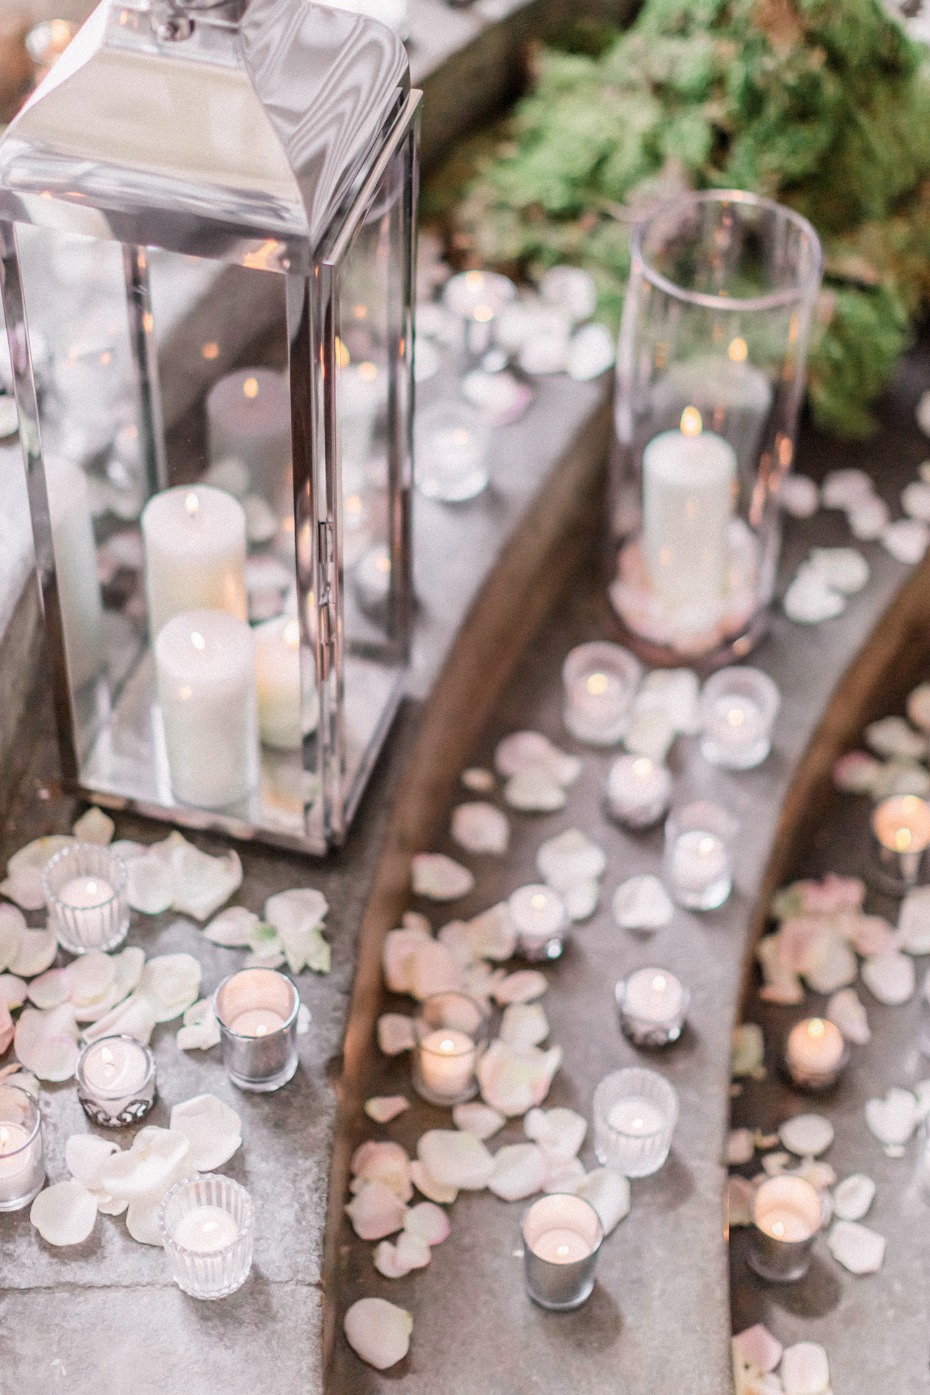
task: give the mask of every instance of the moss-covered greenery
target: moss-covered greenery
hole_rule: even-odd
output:
[[[657,194],[692,187],[742,187],[777,197],[810,217],[825,240],[827,277],[810,371],[811,400],[821,424],[843,435],[864,435],[871,426],[870,404],[886,382],[907,339],[909,326],[930,299],[930,66],[926,55],[883,10],[878,0],[647,0],[632,28],[624,32],[590,26],[535,55],[533,86],[492,140],[472,151],[471,176],[453,214],[457,248],[482,260],[534,275],[563,259],[588,267],[598,279],[604,313],[617,320],[627,271],[629,224]]]

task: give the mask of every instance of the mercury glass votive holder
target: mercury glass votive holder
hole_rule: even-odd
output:
[[[40,1108],[37,1100],[27,1091],[16,1085],[0,1083],[0,1213],[20,1210],[28,1206],[41,1190],[45,1180],[45,1171]]]
[[[839,1028],[831,1020],[813,1017],[801,1020],[794,1025],[786,1038],[783,1051],[784,1072],[797,1089],[810,1093],[816,1093],[834,1088],[850,1060],[850,1048]]]
[[[415,1045],[412,1064],[412,1081],[417,1093],[428,1102],[443,1106],[451,1106],[473,1098],[478,1088],[476,1068],[487,1041],[489,1025],[488,1013],[479,1001],[463,993],[443,992],[429,996],[423,1001],[414,1019]]]
[[[642,675],[642,667],[636,658],[619,645],[607,641],[582,644],[571,650],[564,662],[562,673],[564,696],[564,720],[567,731],[578,741],[595,746],[615,745],[622,737],[627,725],[630,708]]]
[[[517,953],[530,963],[546,963],[561,957],[571,930],[571,919],[563,899],[550,886],[540,883],[526,885],[513,892],[507,901],[509,914],[518,934]]]
[[[556,1311],[567,1311],[582,1306],[593,1290],[598,1256],[603,1238],[603,1229],[597,1213],[588,1201],[571,1194],[556,1193],[541,1198],[529,1208],[523,1220],[524,1267],[525,1283],[528,1294],[539,1306]]]
[[[659,1170],[668,1157],[678,1116],[678,1100],[675,1090],[664,1077],[648,1069],[634,1067],[620,1070],[605,1077],[596,1087],[593,1103],[595,1152],[602,1165],[629,1177],[645,1177]]]
[[[274,1092],[291,1080],[297,1069],[297,1022],[300,1000],[297,988],[289,978],[279,971],[265,968],[248,968],[229,975],[216,989],[213,999],[213,1010],[219,1022],[224,1064],[231,1081],[241,1089],[253,1092]]]
[[[633,972],[627,979],[616,983],[615,994],[621,1029],[626,1037],[636,1046],[642,1048],[660,1048],[670,1045],[679,1039],[683,1030],[690,999],[688,991],[676,976],[660,968],[646,967]]]
[[[882,800],[872,812],[872,852],[869,877],[880,889],[899,896],[920,883],[925,867],[925,856],[930,843],[930,802],[915,795],[899,795]]]
[[[254,1229],[254,1210],[250,1194],[231,1178],[216,1174],[204,1174],[177,1182],[164,1199],[158,1212],[158,1227],[172,1277],[184,1292],[197,1299],[212,1300],[223,1298],[240,1288],[248,1276],[252,1261]]]
[[[751,1206],[749,1265],[761,1277],[773,1282],[791,1282],[802,1278],[809,1267],[814,1244],[824,1222],[824,1205],[820,1194],[812,1184],[799,1177],[775,1176],[766,1179],[757,1189]]]
[[[721,807],[706,801],[699,801],[672,811],[666,822],[663,871],[674,901],[686,908],[696,910],[716,909],[726,901],[732,889],[732,849],[737,830],[736,821]]]
[[[672,777],[667,767],[647,756],[626,754],[617,758],[610,767],[606,789],[606,802],[608,811],[613,819],[629,829],[638,830],[650,828],[666,815],[669,807],[672,789]]]
[[[76,956],[92,950],[111,951],[125,940],[129,928],[128,874],[126,863],[107,847],[88,843],[77,843],[63,849],[50,859],[41,876],[48,909],[49,925],[62,948]]]
[[[780,705],[780,693],[774,681],[762,671],[748,666],[729,666],[718,671],[705,681],[700,700],[701,754],[707,762],[715,766],[733,770],[746,770],[760,765],[770,753],[772,728]]]
[[[123,1127],[138,1122],[150,1112],[156,1098],[156,1068],[154,1055],[146,1045],[127,1035],[116,1035],[96,1039],[83,1047],[77,1061],[75,1072],[78,1099],[87,1117],[99,1126],[109,1128]]]

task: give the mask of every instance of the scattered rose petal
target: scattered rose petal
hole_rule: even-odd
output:
[[[731,1074],[737,1078],[757,1075],[764,1065],[764,1036],[758,1024],[749,1022],[741,1024],[734,1030],[733,1037],[731,1061]]]
[[[531,769],[520,772],[509,779],[504,790],[504,800],[511,807],[524,813],[544,813],[555,812],[565,807],[567,800],[565,789],[546,769]]]
[[[171,908],[175,894],[175,883],[172,868],[159,856],[152,851],[134,859],[128,863],[128,878],[127,883],[129,904],[134,910],[151,915],[161,914]]]
[[[411,986],[410,991],[415,998],[422,1001],[438,993],[460,991],[463,971],[460,961],[441,942],[434,940],[426,940],[415,950],[411,960],[410,971]]]
[[[113,1153],[103,1161],[99,1174],[101,1189],[114,1198],[127,1199],[131,1202],[138,1200],[149,1200],[156,1195],[160,1198],[186,1168],[190,1167],[189,1158],[190,1145],[187,1137],[173,1130],[146,1125],[136,1134],[130,1149]]]
[[[748,1163],[752,1160],[755,1152],[755,1145],[753,1131],[747,1128],[731,1129],[728,1136],[726,1151],[726,1163],[730,1166],[736,1166]]]
[[[575,783],[581,771],[581,761],[559,749],[544,734],[534,731],[518,731],[506,737],[498,744],[495,754],[495,765],[500,775],[508,779],[524,773],[535,771],[546,771],[555,782],[563,787],[568,787]]]
[[[115,823],[104,811],[93,805],[73,825],[73,835],[81,842],[104,846],[110,844],[115,832]]]
[[[612,913],[615,922],[620,928],[643,931],[656,930],[670,923],[674,913],[672,901],[659,878],[650,874],[631,877],[619,885],[612,900]]]
[[[568,1108],[557,1107],[547,1110],[535,1108],[528,1112],[524,1121],[524,1131],[527,1137],[539,1145],[547,1158],[566,1162],[578,1155],[587,1132],[587,1122],[583,1116]]]
[[[414,1320],[409,1312],[379,1298],[363,1298],[355,1302],[347,1311],[344,1321],[344,1330],[348,1343],[360,1358],[379,1371],[387,1369],[407,1356]]]
[[[791,1152],[800,1157],[817,1157],[826,1151],[834,1140],[834,1129],[832,1123],[823,1116],[812,1113],[803,1113],[783,1122],[778,1131],[782,1144]]]
[[[826,1007],[826,1017],[838,1027],[847,1041],[859,1045],[865,1045],[872,1039],[865,1007],[853,989],[846,988],[830,997]]]
[[[786,591],[782,604],[787,617],[796,623],[815,624],[837,617],[845,609],[846,601],[841,593],[829,586],[821,574],[808,566],[802,566]]]
[[[154,957],[146,962],[140,981],[139,992],[151,1001],[156,1023],[167,1022],[178,1017],[199,998],[201,979],[201,965],[193,956],[186,953],[176,953]]]
[[[291,972],[295,974],[307,968],[316,973],[328,973],[331,966],[330,948],[323,937],[323,924],[329,908],[326,898],[318,890],[311,888],[295,888],[277,894],[267,899],[263,909],[264,922],[274,927],[280,939]]]
[[[251,937],[257,926],[261,923],[257,914],[243,907],[230,907],[217,914],[203,929],[204,936],[213,943],[223,947],[236,948],[251,947]]]
[[[22,931],[17,954],[7,967],[14,976],[29,979],[44,972],[54,961],[58,948],[55,936],[50,931],[26,929]]]
[[[7,970],[18,956],[23,932],[26,928],[26,922],[21,910],[17,907],[5,903],[0,905],[0,972]]]
[[[480,1140],[485,1141],[498,1132],[506,1122],[505,1116],[489,1106],[476,1101],[472,1101],[453,1106],[453,1121],[458,1129],[472,1134]]]
[[[371,1097],[365,1101],[364,1110],[367,1116],[377,1123],[384,1124],[388,1123],[410,1108],[410,1102],[403,1096],[379,1096]]]
[[[878,1272],[883,1264],[886,1243],[884,1238],[869,1228],[852,1221],[838,1220],[831,1229],[827,1243],[835,1259],[852,1273],[860,1275]]]
[[[551,1159],[546,1156],[546,1171],[543,1183],[543,1191],[549,1194],[559,1192],[575,1192],[586,1176],[586,1169],[578,1158],[573,1158],[563,1161],[556,1158]]]
[[[377,1023],[377,1036],[379,1048],[384,1055],[393,1056],[414,1048],[416,1040],[413,1019],[402,1014],[388,1013],[379,1017]]]
[[[801,1342],[784,1349],[780,1371],[785,1395],[830,1395],[830,1377],[827,1356],[823,1347],[813,1342]]]
[[[897,951],[893,951],[867,960],[863,963],[861,972],[863,982],[879,1002],[891,1006],[903,1004],[913,996],[916,986],[916,973],[913,961],[910,957]]]
[[[898,946],[903,952],[913,955],[920,956],[930,953],[930,887],[924,886],[908,892],[901,904],[897,927],[898,933]]]
[[[870,571],[866,558],[856,549],[843,547],[833,548],[813,548],[810,554],[810,564],[823,578],[827,585],[845,595],[853,595],[863,589],[868,583]]]
[[[881,533],[881,544],[894,559],[905,565],[916,565],[923,559],[930,541],[930,529],[925,523],[912,519],[902,519],[887,525]]]
[[[455,1202],[458,1195],[458,1188],[438,1181],[432,1177],[419,1159],[413,1159],[410,1165],[410,1174],[411,1180],[418,1191],[430,1200],[438,1204],[449,1205]]]
[[[11,974],[0,974],[0,1001],[11,1011],[21,1007],[26,1000],[28,990],[26,982],[22,979]]]
[[[571,339],[566,362],[566,370],[572,381],[585,382],[598,377],[613,366],[615,355],[614,338],[603,324],[593,323],[582,327]]]
[[[846,1178],[836,1186],[833,1193],[834,1213],[839,1220],[859,1221],[866,1215],[872,1204],[876,1190],[876,1183],[865,1174],[857,1173]]]
[[[556,891],[562,893],[577,884],[596,880],[602,876],[606,868],[607,859],[603,849],[595,843],[580,829],[571,828],[544,842],[539,848],[536,859],[536,865],[543,879]]]
[[[351,1160],[350,1169],[354,1178],[363,1183],[377,1180],[388,1186],[401,1201],[408,1202],[412,1194],[410,1175],[410,1159],[405,1149],[395,1142],[368,1140],[356,1149]]]
[[[599,1168],[587,1174],[576,1189],[576,1194],[589,1202],[598,1214],[605,1236],[609,1236],[623,1218],[629,1213],[631,1205],[631,1189],[629,1179],[609,1169]]]
[[[419,1139],[417,1150],[419,1159],[430,1176],[442,1185],[467,1190],[479,1190],[486,1187],[494,1171],[494,1159],[483,1143],[472,1134],[455,1130],[430,1130]]]
[[[645,675],[634,701],[634,708],[638,712],[659,708],[667,715],[676,733],[684,735],[695,735],[700,728],[699,705],[699,684],[696,674],[690,669],[652,670]]]
[[[482,768],[472,767],[464,770],[461,777],[462,786],[471,792],[485,794],[490,793],[495,789],[496,781],[492,772]]]
[[[499,1031],[500,1040],[509,1046],[517,1048],[537,1046],[546,1039],[549,1033],[549,1024],[543,1008],[537,1003],[530,1004],[512,1004],[507,1006],[504,1011]]]
[[[855,750],[845,754],[838,759],[833,770],[834,785],[841,791],[852,793],[870,793],[877,775],[882,767],[876,758],[863,751]]]
[[[379,1240],[395,1233],[402,1228],[406,1209],[404,1204],[389,1187],[379,1180],[364,1183],[345,1208],[354,1230],[360,1239],[368,1241]]]
[[[912,794],[923,797],[930,791],[930,773],[922,766],[913,761],[894,759],[881,764],[869,791],[875,801],[894,795]]]
[[[733,1337],[733,1349],[742,1361],[764,1373],[773,1372],[782,1358],[783,1346],[761,1322]]]
[[[885,1097],[868,1100],[865,1106],[865,1119],[870,1130],[887,1150],[894,1150],[891,1155],[898,1155],[913,1134],[919,1122],[919,1107],[915,1095],[909,1090],[893,1087],[887,1093]]]
[[[879,756],[900,758],[906,760],[921,760],[926,756],[928,748],[927,736],[915,730],[904,718],[897,716],[890,716],[874,721],[866,726],[864,734],[865,741],[869,748]]]
[[[95,1225],[97,1214],[96,1200],[79,1182],[72,1180],[58,1183],[41,1191],[32,1203],[30,1211],[30,1221],[46,1242],[57,1247],[63,1247],[83,1243],[90,1235]]]
[[[45,1013],[27,1006],[22,1012],[15,1028],[15,1051],[20,1063],[42,1080],[57,1082],[68,1080],[73,1076],[78,1054],[78,1032],[73,1010],[67,1003]]]
[[[487,1104],[509,1117],[523,1115],[531,1108],[542,1104],[548,1093],[553,1078],[561,1063],[562,1050],[557,1045],[546,1052],[534,1047],[517,1050],[498,1040],[493,1042],[479,1062],[477,1071],[482,1097]]]
[[[547,1170],[544,1156],[540,1148],[534,1143],[507,1145],[502,1147],[494,1157],[494,1170],[487,1184],[490,1191],[505,1201],[515,1201],[524,1199],[541,1191]]]
[[[819,507],[819,491],[815,482],[808,476],[797,474],[789,474],[783,478],[779,491],[779,503],[783,510],[794,518],[805,519],[812,517]]]
[[[879,539],[889,523],[890,511],[885,501],[874,495],[864,498],[848,511],[847,517],[851,533],[859,541],[875,541]]]
[[[412,858],[412,886],[414,894],[441,902],[456,900],[467,895],[474,887],[474,875],[466,868],[443,854],[420,853]]]
[[[74,1179],[90,1192],[97,1192],[102,1189],[101,1172],[106,1161],[120,1146],[114,1141],[89,1134],[77,1134],[69,1137],[65,1146],[65,1161]]]
[[[853,951],[847,943],[836,935],[826,935],[823,940],[815,961],[801,967],[802,974],[807,984],[813,991],[828,995],[855,982],[858,975],[858,962]]]
[[[901,504],[904,511],[910,518],[916,519],[925,523],[930,522],[930,485],[922,480],[909,483],[901,492]]]
[[[829,471],[825,476],[821,488],[822,503],[825,508],[845,510],[873,494],[874,486],[870,475],[862,469],[849,467]]]
[[[624,746],[630,754],[647,757],[659,764],[664,764],[676,736],[675,724],[665,708],[659,706],[645,708],[636,703],[631,721],[623,737]]]
[[[386,985],[394,993],[411,993],[413,989],[413,963],[416,952],[425,945],[432,943],[431,933],[418,926],[390,930],[385,937],[382,953],[382,968]]]
[[[531,1002],[543,996],[548,988],[548,982],[543,974],[537,970],[519,970],[508,975],[495,986],[494,995],[497,1002],[502,1005]]]
[[[42,877],[42,873],[50,859],[65,848],[74,844],[77,839],[66,835],[49,835],[33,840],[11,857],[7,865],[7,880],[0,885],[0,893],[7,896],[24,910],[40,910],[46,905]]]
[[[191,1165],[201,1172],[214,1172],[230,1159],[242,1144],[242,1121],[236,1111],[208,1092],[173,1106],[168,1124],[172,1131],[182,1134],[190,1144],[188,1157]]]
[[[15,1029],[10,1010],[5,1000],[0,997],[0,1057],[8,1050],[15,1037]]]
[[[416,1269],[427,1267],[431,1258],[430,1250],[427,1244],[419,1238],[403,1232],[396,1243],[384,1240],[377,1246],[374,1255],[374,1266],[384,1277],[393,1279],[403,1277]]]
[[[465,936],[471,954],[474,958],[502,962],[513,956],[517,941],[517,932],[510,915],[507,903],[501,901],[468,921],[465,926]]]
[[[453,809],[451,824],[451,836],[466,851],[475,854],[503,855],[507,850],[510,834],[510,825],[506,815],[493,805],[481,801],[462,804]]]
[[[243,874],[239,855],[231,850],[220,856],[212,856],[203,852],[174,830],[164,841],[153,848],[153,853],[163,858],[171,868],[174,885],[173,908],[180,913],[189,915],[199,921],[207,921],[232,895],[241,885]]]
[[[600,883],[595,880],[574,883],[561,894],[567,912],[574,923],[582,922],[590,918],[597,908],[600,895]]]
[[[916,686],[908,696],[906,702],[906,715],[913,725],[923,732],[930,735],[930,683],[925,682]]]
[[[131,1036],[143,1044],[148,1044],[156,1023],[155,1009],[152,1000],[145,994],[135,993],[85,1030],[83,1034],[86,1041],[92,1041],[104,1036],[122,1034]]]
[[[75,1007],[86,1006],[104,997],[112,987],[116,978],[116,966],[113,958],[98,950],[91,950],[74,960],[68,967],[67,978],[70,988],[70,997]]]
[[[71,993],[69,974],[65,969],[51,969],[33,979],[28,985],[27,994],[30,1001],[34,1006],[42,1010],[48,1010],[61,1005],[69,1000]]]
[[[415,1236],[429,1246],[434,1247],[444,1242],[450,1232],[450,1223],[447,1213],[439,1206],[427,1200],[416,1204],[409,1208],[405,1218],[404,1231]]]

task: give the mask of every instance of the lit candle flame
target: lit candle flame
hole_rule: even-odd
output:
[[[784,1234],[785,1229],[783,1221],[775,1221],[772,1225],[772,1234],[777,1238],[781,1238]]]
[[[593,696],[598,696],[602,695],[606,692],[608,685],[608,680],[606,675],[600,672],[591,674],[588,678],[586,685],[588,693]]]
[[[635,759],[631,768],[635,777],[642,779],[646,777],[651,773],[654,763],[648,756]]]
[[[745,723],[746,715],[743,709],[739,707],[732,707],[727,713],[726,721],[733,729],[740,726]]]
[[[192,490],[187,493],[184,504],[185,510],[189,517],[194,517],[199,513],[200,507],[200,503],[198,495]]]
[[[359,363],[358,370],[358,376],[362,379],[369,382],[377,380],[378,375],[378,370],[377,365],[369,361]]]
[[[825,1025],[822,1019],[813,1019],[808,1024],[807,1031],[808,1036],[812,1038],[819,1038],[823,1036],[825,1031]]]
[[[264,1024],[261,1024],[256,1027],[255,1035],[259,1037],[266,1035],[268,1031],[268,1027]]]
[[[253,377],[248,377],[243,384],[243,393],[246,398],[250,400],[256,399],[259,394],[259,384],[257,378]]]
[[[741,363],[745,362],[748,356],[748,348],[745,340],[740,337],[736,337],[731,342],[728,349],[728,356],[733,363]]]
[[[894,841],[896,850],[900,852],[907,852],[911,846],[913,839],[913,835],[911,830],[906,828],[900,828],[894,831]]]
[[[440,1042],[438,1050],[446,1054],[452,1054],[455,1050],[455,1043],[450,1039],[445,1039]]]
[[[284,641],[287,646],[294,650],[299,649],[300,637],[300,628],[298,620],[292,620],[287,623],[284,629],[283,636]]]
[[[535,893],[530,899],[531,908],[535,911],[541,911],[545,909],[547,902],[547,898],[541,893]]]
[[[564,1244],[557,1246],[556,1253],[560,1256],[567,1256],[569,1253],[569,1246]]]
[[[477,323],[489,323],[494,317],[494,311],[492,307],[487,305],[479,305],[473,309],[472,316]]]
[[[683,435],[689,438],[694,438],[701,434],[703,425],[700,412],[692,406],[688,406],[682,413],[680,424],[680,428]]]
[[[667,981],[665,975],[661,974],[657,974],[652,978],[651,987],[653,991],[658,993],[664,991]]]
[[[714,852],[716,840],[713,837],[705,836],[700,841],[698,845],[698,854],[702,857],[708,857]]]
[[[191,642],[194,648],[201,652],[205,650],[206,646],[206,642],[204,638],[200,633],[195,631],[191,633]]]

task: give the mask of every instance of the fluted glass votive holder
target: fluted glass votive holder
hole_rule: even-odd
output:
[[[430,1103],[451,1106],[473,1098],[478,1088],[476,1069],[487,1040],[489,1023],[487,1011],[478,1001],[463,993],[444,992],[428,996],[421,1005],[414,1019],[415,1043],[412,1067],[413,1085],[419,1095]]]
[[[0,1084],[0,1212],[16,1211],[27,1207],[42,1188],[45,1180],[45,1167],[39,1104],[28,1091],[11,1084]]]
[[[529,1296],[542,1307],[556,1311],[567,1311],[582,1306],[593,1290],[598,1256],[603,1238],[603,1229],[597,1213],[588,1201],[571,1194],[556,1193],[542,1198],[529,1207],[523,1222],[524,1264],[525,1285]]]
[[[49,925],[62,948],[76,956],[92,950],[111,951],[125,940],[129,927],[128,872],[125,862],[104,845],[78,843],[63,849],[50,859],[43,872],[42,879],[48,909]]]
[[[594,746],[611,746],[620,741],[627,726],[630,708],[642,675],[642,667],[636,658],[619,645],[605,641],[582,644],[570,651],[563,665],[564,720],[567,730],[577,741]]]
[[[167,1194],[158,1212],[158,1226],[171,1274],[178,1286],[191,1297],[204,1300],[220,1299],[236,1291],[245,1281],[251,1268],[254,1230],[254,1208],[248,1192],[232,1179],[218,1174],[204,1174],[177,1183]]]
[[[665,879],[674,900],[683,907],[695,910],[715,910],[726,901],[732,889],[732,849],[737,830],[737,823],[722,807],[706,801],[699,801],[672,811],[666,822],[664,860]]]
[[[300,1000],[296,987],[285,974],[266,968],[247,968],[230,975],[215,989],[213,1009],[220,1026],[224,1065],[232,1082],[241,1089],[253,1092],[274,1092],[291,1080],[298,1067],[297,1022]]]
[[[707,762],[717,767],[734,770],[748,770],[761,764],[770,753],[772,728],[780,705],[780,693],[774,681],[762,671],[748,666],[728,666],[711,675],[704,684],[700,704],[701,735],[700,744],[701,754]]]
[[[774,1176],[766,1179],[758,1188],[752,1200],[748,1262],[757,1275],[772,1282],[793,1282],[803,1277],[810,1264],[814,1243],[824,1221],[824,1206],[820,1194],[812,1184],[799,1177]]]
[[[596,1088],[593,1103],[595,1152],[602,1165],[629,1177],[643,1177],[653,1174],[662,1167],[668,1157],[678,1116],[678,1100],[675,1090],[664,1077],[651,1070],[635,1067],[620,1070],[605,1077]]]

